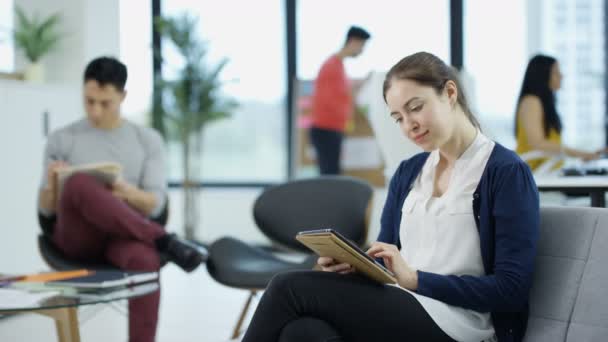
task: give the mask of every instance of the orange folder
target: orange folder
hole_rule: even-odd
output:
[[[55,272],[51,272],[41,273],[37,274],[25,275],[15,281],[30,282],[45,282],[59,280],[74,278],[89,275],[94,273],[94,271],[83,269],[77,270],[63,271]]]

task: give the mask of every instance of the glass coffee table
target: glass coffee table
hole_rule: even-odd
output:
[[[119,300],[131,299],[152,293],[159,289],[159,282],[151,282],[132,286],[110,290],[90,292],[77,292],[72,289],[48,289],[56,294],[40,300],[34,303],[28,302],[0,305],[0,315],[27,313],[35,313],[54,318],[59,342],[80,342],[80,336],[78,318],[78,307],[88,305],[107,303]],[[44,291],[32,293],[32,296],[37,296],[44,295]],[[13,289],[9,288],[9,290],[19,290],[27,293],[28,289]]]

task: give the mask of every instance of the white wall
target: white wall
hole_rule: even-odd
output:
[[[0,112],[4,121],[0,128],[0,155],[4,156],[0,182],[2,193],[0,197],[0,213],[3,223],[0,228],[0,272],[15,273],[40,270],[45,267],[38,253],[36,239],[39,231],[36,213],[37,209],[36,200],[42,173],[42,157],[45,139],[43,128],[43,116],[46,111],[50,118],[49,129],[54,129],[79,117],[80,99],[80,89],[75,87],[52,85],[34,85],[16,81],[0,81]]]
[[[0,126],[0,152],[5,158],[1,180],[3,193],[0,197],[0,211],[4,220],[0,232],[3,237],[0,241],[0,271],[10,273],[33,272],[48,268],[39,256],[36,239],[40,231],[36,216],[37,194],[42,173],[42,156],[45,140],[43,132],[43,113],[48,112],[50,116],[50,131],[80,118],[83,112],[81,101],[82,74],[85,66],[91,59],[100,55],[119,55],[119,0],[55,0],[51,1],[29,0],[15,0],[15,5],[21,7],[26,13],[44,16],[59,12],[62,17],[61,31],[66,33],[66,37],[55,51],[42,60],[46,68],[47,82],[43,85],[35,85],[22,82],[0,81],[0,112],[4,119],[4,125]],[[15,58],[18,71],[27,63],[20,52]]]
[[[223,236],[232,236],[254,244],[267,244],[269,241],[256,226],[253,217],[253,205],[256,198],[263,190],[256,188],[212,188],[203,190],[200,203],[201,225],[196,235],[197,240],[209,243],[214,241]],[[178,189],[170,191],[170,214],[167,229],[183,235],[182,192]],[[372,212],[368,237],[368,241],[374,241],[379,232],[381,211],[386,195],[386,189],[374,189]]]
[[[264,242],[268,241],[256,227],[252,216],[253,204],[257,196],[261,193],[261,189],[253,188],[231,189],[212,188],[202,190],[199,204],[200,224],[196,237],[199,241],[210,242],[224,236],[231,236],[254,242]],[[170,190],[169,198],[170,204],[170,212],[167,230],[183,234],[183,193],[180,189]]]

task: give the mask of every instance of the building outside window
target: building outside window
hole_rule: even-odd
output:
[[[558,108],[564,127],[562,134],[563,141],[571,146],[587,150],[596,150],[605,146],[606,142],[605,118],[606,112],[606,107],[604,83],[605,76],[604,13],[605,0],[586,0],[568,1],[557,3],[545,0],[542,4],[541,10],[543,26],[540,32],[542,45],[539,50],[554,56],[558,59],[564,77],[562,81],[562,89],[557,93]]]
[[[351,61],[347,60],[345,66],[350,77],[357,78],[365,77],[371,71],[386,71],[401,58],[418,51],[427,51],[435,54],[449,63],[449,0],[427,1],[413,2],[393,0],[381,0],[377,2],[344,0],[325,1],[321,0],[297,1],[297,27],[298,75],[299,79],[314,79],[322,63],[343,44],[347,30],[352,25],[361,26],[370,32],[372,36],[361,56]]]
[[[285,9],[283,0],[270,0],[257,2],[198,0],[174,0],[161,2],[163,16],[175,16],[185,13],[199,17],[199,31],[201,39],[207,42],[208,53],[206,62],[214,66],[226,57],[228,61],[220,76],[223,83],[222,94],[235,100],[238,104],[231,117],[209,124],[204,132],[201,180],[208,183],[272,183],[287,180],[287,134],[286,121],[287,113],[285,101],[287,92],[286,75]],[[182,180],[180,145],[171,142],[169,146],[170,166],[170,179]],[[163,48],[163,77],[170,77],[180,62],[177,54],[164,43]]]
[[[556,1],[545,0],[537,1],[516,0],[507,2],[476,0],[465,1],[464,26],[464,44],[465,68],[470,77],[473,90],[471,96],[477,114],[486,132],[497,141],[510,148],[515,148],[514,121],[517,98],[528,61],[534,55],[539,53],[551,55],[557,59],[563,74],[562,89],[557,92],[557,108],[563,123],[562,141],[569,146],[589,150],[596,150],[604,146],[606,141],[604,83],[605,72],[604,59],[604,0]]]
[[[505,2],[477,0],[469,0],[464,2],[464,70],[469,80],[467,89],[471,105],[481,124],[485,134],[509,148],[515,148],[514,121],[516,103],[528,58],[527,43],[527,17],[526,0],[516,0]]]

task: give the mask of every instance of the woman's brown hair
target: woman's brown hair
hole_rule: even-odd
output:
[[[431,87],[440,95],[444,88],[446,83],[451,80],[455,83],[458,90],[457,97],[457,102],[460,106],[469,120],[475,127],[480,128],[480,124],[470,109],[462,86],[455,69],[449,66],[433,54],[425,52],[418,52],[402,59],[390,69],[385,78],[383,86],[383,96],[386,103],[386,94],[390,87],[393,80],[411,80],[421,85]]]

